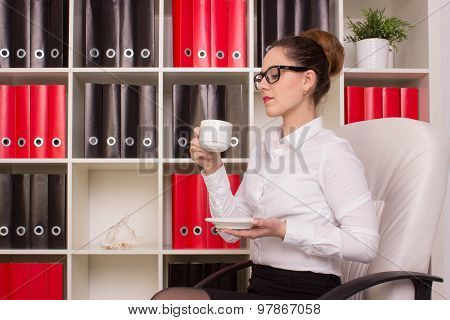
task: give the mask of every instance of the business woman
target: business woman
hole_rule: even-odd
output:
[[[254,77],[255,85],[263,100],[266,114],[270,117],[282,116],[283,124],[268,132],[252,149],[247,168],[236,194],[232,195],[225,168],[218,153],[211,153],[200,148],[198,138],[199,128],[195,128],[195,135],[191,142],[190,150],[192,159],[202,167],[201,173],[208,189],[211,212],[214,217],[252,217],[255,226],[248,230],[219,230],[219,234],[228,242],[234,242],[241,238],[250,238],[251,259],[254,263],[247,292],[241,293],[209,288],[201,289],[178,287],[165,289],[156,294],[152,299],[314,299],[341,284],[341,262],[346,259],[369,264],[378,253],[379,237],[376,215],[364,168],[348,141],[339,137],[332,131],[324,128],[322,117],[318,115],[317,108],[330,87],[330,80],[339,74],[343,66],[344,50],[335,35],[319,30],[311,30],[300,34],[274,42],[264,58],[261,72]],[[336,104],[327,108],[339,108]]]

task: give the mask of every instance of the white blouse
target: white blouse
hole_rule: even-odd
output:
[[[379,243],[378,223],[371,192],[369,190],[364,168],[347,140],[337,136],[333,131],[324,128],[322,117],[318,116],[281,139],[281,126],[268,130],[261,142],[252,148],[247,168],[236,194],[232,195],[224,165],[213,174],[207,175],[201,171],[208,190],[212,217],[257,217],[264,218],[275,217],[286,220],[286,234],[284,239],[276,237],[266,237],[250,240],[250,248],[251,258],[254,263],[267,265],[282,269],[332,274],[342,277],[341,264],[343,259],[367,263],[371,262],[377,254]],[[237,241],[237,237],[220,232],[221,236],[228,242]]]

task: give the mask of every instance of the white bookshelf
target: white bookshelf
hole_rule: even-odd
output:
[[[173,250],[171,246],[171,189],[170,174],[195,167],[191,159],[174,159],[170,149],[171,133],[169,127],[172,104],[172,85],[176,83],[197,84],[201,83],[224,84],[242,84],[244,88],[244,103],[248,105],[249,125],[261,128],[282,123],[278,120],[268,119],[264,112],[264,105],[253,84],[253,76],[260,71],[256,59],[256,0],[247,0],[247,68],[172,68],[172,0],[155,0],[156,68],[82,68],[82,0],[70,0],[69,17],[69,64],[67,68],[22,68],[0,69],[0,84],[56,83],[67,85],[67,159],[0,159],[0,172],[37,172],[44,170],[67,173],[67,250],[0,250],[0,260],[11,258],[18,261],[42,259],[50,261],[62,261],[64,265],[65,299],[147,299],[167,285],[167,263],[174,261],[230,262],[249,259],[248,242],[244,241],[241,249],[225,250]],[[377,70],[353,69],[351,48],[346,44],[348,52],[343,73],[333,81],[322,112],[326,127],[332,129],[344,124],[344,85],[416,86],[420,88],[420,120],[439,122],[443,107],[432,105],[433,95],[431,89],[433,70],[429,61],[429,50],[434,46],[433,29],[440,27],[425,19],[433,1],[413,0],[330,0],[331,30],[342,41],[345,35],[346,17],[358,18],[362,7],[386,7],[387,14],[394,14],[406,18],[413,23],[419,22],[418,26],[410,32],[408,41],[402,45],[395,57],[395,69]],[[148,84],[157,86],[158,144],[158,159],[83,159],[84,97],[84,86],[86,82]],[[132,250],[105,250],[100,248],[100,243],[107,229],[122,218],[135,211],[129,222],[143,240]],[[248,159],[223,159],[229,173],[244,173]],[[258,136],[251,134],[250,147]]]

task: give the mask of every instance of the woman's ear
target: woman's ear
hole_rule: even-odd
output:
[[[316,78],[316,74],[315,72],[311,70],[307,70],[304,74],[304,90],[309,92],[314,86],[314,85]]]

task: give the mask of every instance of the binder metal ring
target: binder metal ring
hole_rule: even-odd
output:
[[[0,56],[3,58],[8,58],[10,54],[9,50],[5,48],[2,48],[0,51]]]
[[[143,141],[143,145],[146,147],[150,147],[152,143],[152,142],[151,138],[144,138]]]
[[[142,58],[149,58],[151,54],[150,50],[146,48],[142,49],[140,54]]]
[[[186,147],[188,143],[187,139],[184,137],[182,137],[178,139],[178,142],[179,146],[184,147]]]
[[[98,138],[94,136],[92,137],[90,137],[89,140],[89,144],[94,146],[98,144]]]
[[[16,234],[19,236],[24,236],[26,232],[26,228],[23,226],[18,226],[16,229]]]
[[[44,139],[40,138],[41,137],[36,137],[34,140],[34,145],[37,147],[42,147],[44,143]]]
[[[43,235],[44,231],[44,228],[43,227],[38,225],[38,227],[37,225],[34,229],[34,234],[38,236],[39,236]]]
[[[59,55],[59,50],[57,48],[53,48],[51,51],[51,57],[53,58],[57,58]]]
[[[2,140],[2,145],[5,147],[9,147],[11,144],[11,139],[7,137],[4,137]]]
[[[22,49],[18,49],[16,53],[16,54],[18,58],[24,58],[26,55],[26,50],[21,48]]]
[[[92,58],[98,58],[100,55],[100,53],[98,49],[97,48],[93,48],[89,50],[89,53]]]
[[[129,137],[125,139],[125,143],[126,145],[131,147],[132,146],[133,146],[135,142],[133,138],[131,137]]]
[[[199,226],[195,226],[193,230],[194,235],[199,236],[202,234],[202,228]]]
[[[180,228],[180,234],[183,236],[187,236],[188,232],[188,228],[185,226],[184,226]]]
[[[115,50],[111,48],[106,51],[106,56],[109,58],[114,58],[116,54]]]
[[[7,236],[9,232],[9,228],[7,226],[3,226],[1,227],[0,228],[0,236]]]
[[[107,140],[107,144],[110,146],[114,146],[116,143],[116,139],[113,137],[109,137]]]
[[[218,235],[217,228],[214,226],[212,226],[210,230],[212,235]]]
[[[57,138],[53,138],[52,141],[52,146],[55,147],[60,147],[62,143],[61,144],[61,139]]]
[[[62,230],[61,229],[59,226],[53,226],[51,230],[52,235],[54,236],[58,236],[60,235]]]
[[[233,59],[237,60],[241,58],[241,54],[240,51],[234,51],[232,55]]]
[[[24,147],[26,144],[26,139],[24,138],[19,138],[18,141],[18,146],[20,147]]]
[[[217,51],[216,56],[218,59],[223,59],[225,55],[223,51]]]
[[[239,139],[236,137],[232,137],[231,140],[231,146],[234,147],[238,145],[239,143]]]
[[[134,51],[130,48],[128,48],[124,50],[124,54],[126,58],[132,58],[134,55]]]
[[[35,56],[35,58],[40,59],[44,58],[45,55],[43,50],[41,49],[37,49],[34,54]]]
[[[191,57],[192,53],[191,49],[187,48],[184,50],[184,52],[187,57]]]
[[[203,59],[204,58],[208,57],[207,56],[207,54],[205,50],[200,50],[198,53],[198,57]]]

